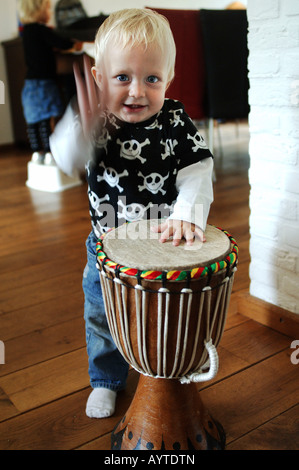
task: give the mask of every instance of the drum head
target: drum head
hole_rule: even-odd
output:
[[[165,271],[177,270],[181,271],[188,270],[209,265],[225,258],[229,253],[231,249],[231,242],[227,235],[222,231],[213,226],[208,225],[205,232],[206,242],[202,243],[197,238],[192,246],[188,246],[183,239],[179,246],[174,246],[171,239],[163,244],[159,240],[161,234],[151,231],[152,225],[157,225],[162,221],[154,220],[143,220],[141,221],[125,224],[107,233],[103,240],[103,250],[108,258],[118,264],[124,266],[133,267],[141,271],[151,270],[158,271]]]

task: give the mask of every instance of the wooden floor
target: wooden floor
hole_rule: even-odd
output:
[[[0,450],[110,449],[110,431],[124,414],[132,399],[139,376],[134,370],[130,370],[127,389],[118,396],[116,412],[113,417],[100,420],[86,418],[85,403],[90,392],[85,344],[81,279],[86,257],[84,244],[90,228],[85,184],[60,193],[47,193],[31,190],[26,186],[28,151],[14,149],[4,150],[0,148],[0,267],[0,340],[5,344],[5,364],[0,365]],[[201,386],[201,398],[212,414],[224,427],[227,437],[227,450],[276,449],[299,450],[299,367],[290,362],[290,338],[237,313],[237,293],[248,289],[249,243],[248,223],[249,217],[248,199],[249,189],[247,174],[249,164],[247,152],[247,126],[241,126],[237,137],[235,127],[224,123],[220,129],[224,156],[219,156],[219,141],[216,135],[216,167],[215,198],[208,222],[226,229],[236,238],[240,249],[239,266],[233,290],[225,332],[219,346],[220,368],[217,378]]]

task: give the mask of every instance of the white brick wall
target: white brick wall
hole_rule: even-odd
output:
[[[299,0],[248,0],[247,7],[249,26],[248,38],[249,58],[248,62],[250,85],[249,98],[251,109],[249,118],[250,136],[249,152],[251,161],[249,175],[251,188],[250,199],[250,253],[251,257],[250,272],[250,294],[298,314],[299,314]]]

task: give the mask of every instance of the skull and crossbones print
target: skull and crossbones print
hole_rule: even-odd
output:
[[[200,134],[199,132],[196,132],[194,136],[192,136],[189,134],[187,134],[187,139],[192,140],[194,144],[194,145],[192,148],[193,152],[195,152],[199,149],[207,149],[207,145],[204,139]]]
[[[145,208],[145,206],[139,203],[132,203],[127,205],[120,199],[119,198],[118,202],[121,212],[117,212],[117,216],[119,219],[123,218],[128,222],[132,222],[140,220],[144,218],[146,211],[154,205],[150,202]]]
[[[98,197],[89,187],[88,192],[89,199],[91,206],[99,218],[100,217],[104,216],[100,209],[101,204],[105,201],[109,201],[110,200],[110,196],[107,194],[102,198]]]
[[[120,157],[125,158],[129,160],[139,159],[143,164],[146,160],[145,158],[141,157],[141,152],[143,147],[150,144],[150,140],[148,138],[143,142],[141,143],[134,139],[125,141],[123,142],[119,139],[117,139],[117,144],[121,145],[120,152]]]
[[[114,168],[110,167],[105,167],[105,165],[102,161],[99,166],[104,168],[104,171],[103,176],[97,175],[97,181],[99,182],[103,181],[103,180],[107,182],[110,187],[115,187],[117,188],[119,192],[123,192],[124,188],[119,185],[119,181],[122,177],[130,175],[126,169],[121,173],[118,173]]]
[[[166,191],[162,189],[165,181],[169,177],[169,173],[164,177],[158,173],[154,172],[150,173],[149,175],[145,176],[140,172],[137,175],[143,178],[143,185],[138,185],[138,189],[140,192],[144,190],[147,190],[153,194],[157,194],[160,191],[164,196],[166,193]]]

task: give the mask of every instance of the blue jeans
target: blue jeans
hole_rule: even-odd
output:
[[[84,306],[84,314],[86,333],[86,338],[89,367],[90,384],[94,388],[101,387],[116,391],[121,390],[125,388],[128,371],[129,366],[116,347],[110,333],[106,317],[100,282],[99,272],[96,266],[96,244],[97,240],[92,231],[86,241],[87,253],[87,263],[83,275],[83,282],[82,282],[85,299]]]

